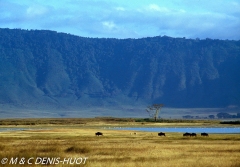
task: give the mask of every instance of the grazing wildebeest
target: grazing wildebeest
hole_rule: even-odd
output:
[[[195,133],[191,133],[190,136],[193,137],[197,137],[197,134]]]
[[[201,136],[209,136],[208,133],[201,133]]]
[[[191,134],[186,132],[186,133],[183,134],[183,136],[191,136]]]
[[[159,135],[157,136],[165,136],[165,133],[161,132],[157,134]]]
[[[96,132],[95,135],[98,136],[103,136],[103,133],[101,132]]]

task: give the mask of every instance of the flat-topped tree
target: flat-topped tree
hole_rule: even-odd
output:
[[[164,105],[162,104],[154,104],[152,105],[147,107],[146,111],[148,112],[150,117],[153,117],[155,121],[157,121],[158,115],[161,109]]]

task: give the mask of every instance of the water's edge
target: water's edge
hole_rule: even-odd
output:
[[[187,132],[192,133],[204,133],[202,132],[209,133],[222,133],[226,134],[231,133],[240,133],[240,127],[225,127],[227,128],[219,127],[115,127],[110,129],[121,130],[127,130],[138,131],[155,132],[179,132],[183,133]]]

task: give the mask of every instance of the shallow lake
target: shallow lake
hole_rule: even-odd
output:
[[[192,133],[204,133],[202,132],[209,133],[240,133],[240,127],[116,127],[112,129],[121,130],[126,130],[139,131],[156,132],[179,132],[183,133],[187,132]]]
[[[0,132],[7,131],[17,131],[26,130],[26,128],[0,128]]]
[[[40,128],[42,129],[36,128],[14,128],[2,127],[1,129],[0,127],[0,132],[16,131],[20,131],[31,130],[45,130],[48,128]]]

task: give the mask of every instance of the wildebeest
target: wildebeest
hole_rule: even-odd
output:
[[[197,137],[197,134],[195,133],[191,133],[190,136],[193,137]]]
[[[130,133],[130,135],[135,134],[133,135],[137,135],[137,134],[135,131],[134,133]]]
[[[95,135],[98,136],[103,136],[103,133],[101,132],[96,132]]]
[[[182,135],[184,136],[191,136],[191,133],[187,133],[187,132]]]
[[[157,136],[165,136],[165,133],[161,132],[157,134],[159,135]]]
[[[208,133],[201,133],[201,136],[209,136]]]

